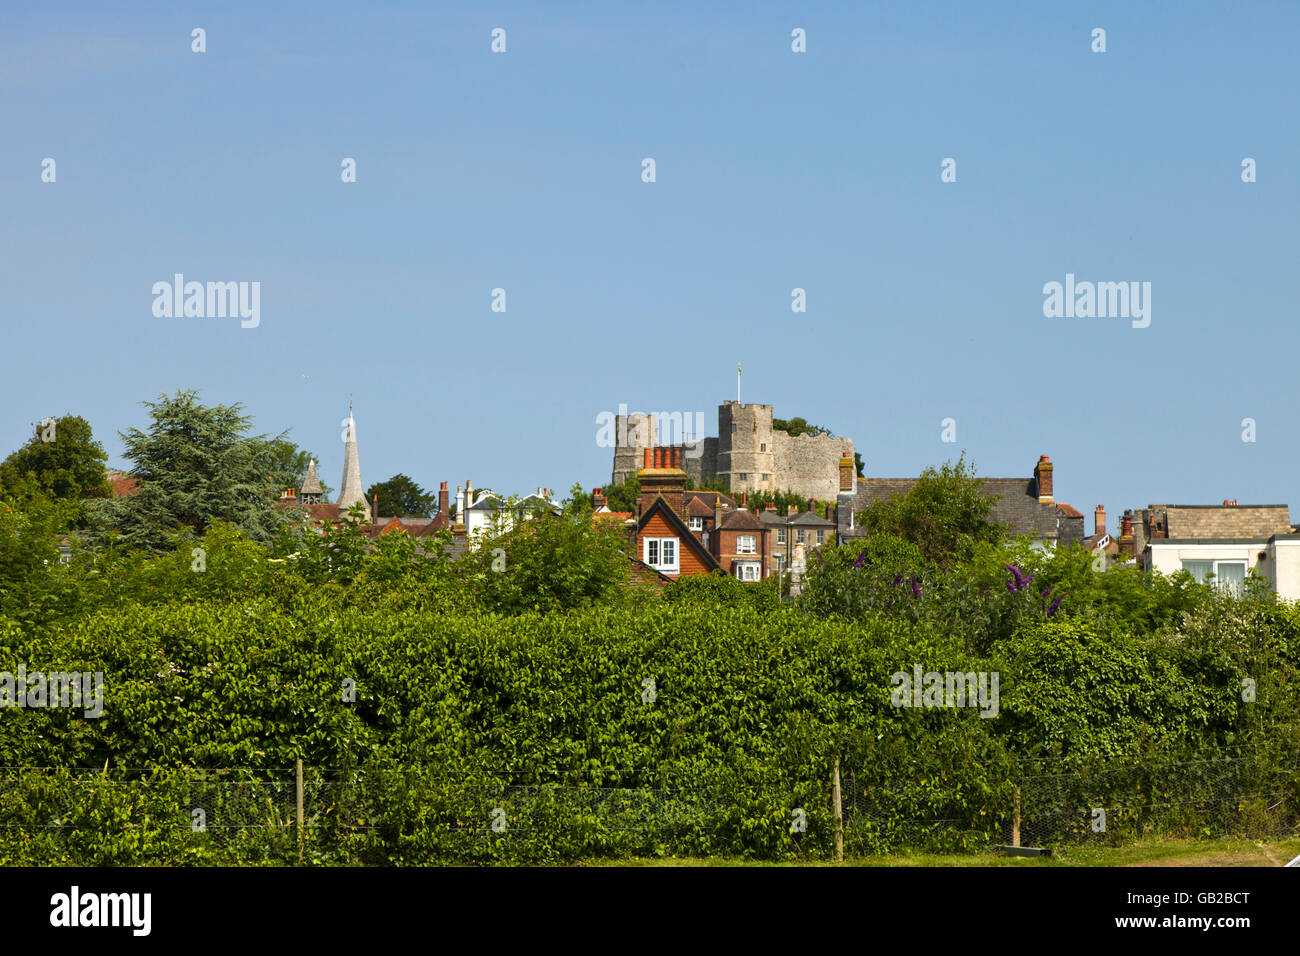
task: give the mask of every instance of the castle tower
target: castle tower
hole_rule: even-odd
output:
[[[772,405],[746,404],[728,400],[718,407],[719,434],[718,439],[717,474],[725,478],[732,493],[777,490],[777,475]]]
[[[355,423],[350,406],[347,427],[342,486],[337,503],[339,507],[340,517],[345,516],[353,505],[359,503],[363,510],[364,520],[368,522],[372,520],[370,508],[365,496],[360,472]]]
[[[652,414],[634,412],[630,414],[623,413],[626,406],[620,406],[620,413],[616,415],[616,445],[611,483],[619,484],[640,470],[644,450],[659,446],[657,421]]]

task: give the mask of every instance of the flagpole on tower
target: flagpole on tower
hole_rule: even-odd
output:
[[[741,404],[741,381],[742,367],[740,363],[738,363],[737,370],[737,405]]]

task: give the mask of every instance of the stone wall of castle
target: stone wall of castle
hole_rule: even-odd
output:
[[[774,435],[777,464],[776,484],[779,488],[797,491],[803,496],[825,501],[835,501],[839,490],[839,461],[846,452],[851,460],[855,454],[852,440],[828,435],[811,436],[807,435],[791,436],[778,430]]]
[[[773,406],[727,401],[718,407],[718,437],[707,437],[699,454],[688,447],[682,463],[688,475],[696,484],[722,477],[733,493],[756,491],[792,491],[806,497],[834,502],[839,489],[839,461],[846,451],[851,459],[855,450],[851,440],[832,436],[791,436],[772,427]],[[658,444],[658,430],[653,416],[648,416],[648,426],[638,415],[617,417],[618,435],[626,435],[626,443],[615,449],[612,482],[619,483],[643,468],[644,449]]]

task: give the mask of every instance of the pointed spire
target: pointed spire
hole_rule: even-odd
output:
[[[365,496],[361,476],[357,446],[355,422],[352,414],[351,401],[346,435],[345,458],[341,491],[337,502],[341,517],[347,514],[352,505],[359,503],[362,507],[365,520],[371,521],[370,508]]]
[[[300,489],[300,494],[319,494],[323,493],[323,487],[319,479],[314,459],[310,459],[308,468],[304,480]]]

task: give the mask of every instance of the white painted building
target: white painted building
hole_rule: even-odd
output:
[[[1199,582],[1211,581],[1238,594],[1245,579],[1252,571],[1269,580],[1280,599],[1291,601],[1300,600],[1300,533],[1276,533],[1267,538],[1171,539],[1151,539],[1145,549],[1145,566],[1168,576],[1180,570],[1186,570]]]
[[[463,526],[466,536],[471,540],[482,537],[496,530],[507,531],[514,527],[514,514],[503,513],[507,503],[499,495],[487,489],[474,489],[471,482],[467,481],[464,487],[458,486],[456,496],[456,517],[457,531]],[[551,497],[548,489],[538,488],[536,492],[517,502],[513,509],[528,520],[540,510],[548,510],[555,515],[562,512],[560,504]]]

